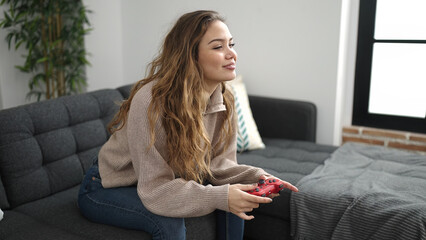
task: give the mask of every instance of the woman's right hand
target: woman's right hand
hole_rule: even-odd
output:
[[[254,208],[258,208],[260,203],[271,203],[272,199],[267,197],[263,197],[252,195],[244,191],[254,190],[257,186],[255,185],[234,184],[229,186],[228,201],[229,210],[236,215],[241,218],[245,220],[252,220],[255,216],[248,216],[245,212],[251,212]]]

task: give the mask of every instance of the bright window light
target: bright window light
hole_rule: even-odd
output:
[[[418,40],[426,40],[426,0],[377,0],[377,4],[375,28],[375,39],[381,40],[382,39],[396,39],[403,40],[407,39]]]
[[[426,114],[426,44],[385,43],[375,43],[373,49],[373,57],[370,90],[369,112],[378,114],[425,118]]]

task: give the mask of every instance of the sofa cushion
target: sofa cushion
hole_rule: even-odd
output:
[[[253,117],[246,88],[241,75],[238,75],[235,79],[227,83],[233,93],[235,102],[235,110],[237,114],[238,125],[237,146],[237,151],[242,152],[248,150],[263,149],[265,146],[263,142],[258,131],[256,123]]]
[[[291,183],[296,186],[298,181],[304,176],[309,174],[326,160],[337,147],[316,144],[311,142],[263,138],[266,148],[242,153],[237,155],[239,164],[245,164],[263,168],[267,172],[283,180]],[[254,210],[254,217],[258,213],[269,216],[277,217],[290,222],[290,203],[291,191],[284,189],[281,193],[279,197],[274,198],[272,203],[263,205],[259,208]]]
[[[86,239],[70,233],[68,233],[56,227],[47,225],[31,217],[21,213],[14,211],[5,211],[5,217],[0,223],[0,239],[5,240],[20,240],[24,239],[39,240],[53,239],[76,240],[86,240]]]
[[[94,92],[55,99],[4,110],[0,112],[0,172],[10,208],[24,203],[42,198],[79,184],[85,172],[92,164],[92,160],[109,136],[106,130],[107,124],[119,108],[115,103],[123,100],[120,92],[116,90],[100,90]],[[0,198],[3,209],[4,200]]]
[[[77,200],[79,185],[72,188],[42,199],[24,204],[13,210],[31,217],[39,222],[52,227],[60,229],[65,232],[78,236],[85,239],[137,239],[150,239],[150,236],[146,233],[138,231],[124,230],[122,231],[118,228],[106,225],[94,223],[89,221],[81,215],[77,205]],[[60,239],[59,237],[54,239]]]
[[[151,239],[151,236],[145,232],[141,231],[128,230],[107,225],[94,223],[89,221],[81,215],[77,205],[78,186],[72,188],[42,199],[32,202],[24,204],[14,209],[14,211],[21,213],[34,219],[43,224],[70,234],[86,239],[100,239],[104,240],[125,239],[136,239],[140,240],[147,239]],[[214,213],[209,215],[197,218],[189,218],[185,220],[187,231],[187,235],[189,239],[215,239],[215,222]],[[59,236],[54,239],[61,239]]]

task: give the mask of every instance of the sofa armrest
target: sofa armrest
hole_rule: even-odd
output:
[[[254,96],[249,96],[249,100],[251,109],[260,134],[262,137],[271,138],[281,138],[293,140],[298,140],[314,142],[316,141],[316,124],[317,112],[316,107],[313,103],[301,101]]]

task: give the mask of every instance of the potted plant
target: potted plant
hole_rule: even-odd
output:
[[[90,25],[87,15],[90,11],[85,8],[80,0],[2,0],[0,5],[8,4],[9,8],[4,11],[4,17],[0,22],[0,28],[8,30],[6,40],[10,49],[13,43],[15,50],[23,46],[26,50],[25,61],[23,65],[16,66],[19,70],[32,75],[29,82],[29,92],[26,97],[30,98],[35,95],[38,101],[43,98],[48,99],[80,92],[86,87],[85,70],[85,65],[89,64],[86,58],[87,54],[84,47],[84,36],[91,30],[86,27]]]

